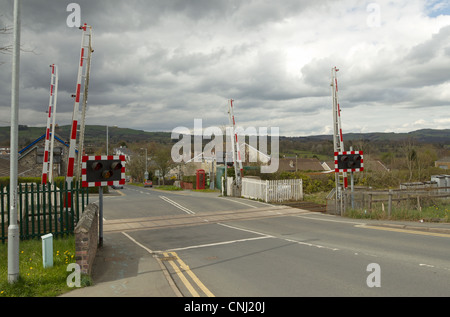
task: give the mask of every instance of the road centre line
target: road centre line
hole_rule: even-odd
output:
[[[263,236],[268,237],[273,237],[273,236],[262,233],[259,232],[246,229],[240,228],[233,226],[225,224],[219,223],[217,224],[221,226],[233,229],[247,232]]]
[[[189,214],[195,215],[195,212],[187,208],[182,206],[174,201],[164,196],[159,196],[159,198],[160,198],[171,204],[177,208]]]
[[[181,251],[185,250],[202,248],[209,247],[224,245],[232,244],[236,243],[252,241],[265,239],[274,238],[273,236],[263,236],[261,237],[249,238],[243,239],[233,240],[208,244],[190,246],[186,247],[176,248],[170,249],[167,251]]]
[[[295,243],[312,247],[315,247],[321,249],[328,249],[333,251],[337,251],[340,249],[328,247],[320,245],[308,243],[290,239],[288,239],[276,236],[266,234],[259,232],[253,231],[232,226],[219,223],[219,225],[238,230],[244,231],[263,236],[262,238],[271,238],[280,239],[289,242]],[[255,237],[253,240],[257,240]]]

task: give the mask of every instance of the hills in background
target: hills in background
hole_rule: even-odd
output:
[[[344,141],[356,142],[360,141],[372,143],[392,143],[401,142],[407,140],[412,140],[417,143],[429,144],[433,144],[443,148],[448,148],[450,144],[450,129],[441,130],[429,129],[423,129],[407,133],[382,133],[378,132],[370,133],[352,133],[344,134]],[[115,146],[119,144],[129,145],[135,143],[153,142],[163,144],[172,144],[177,141],[171,140],[171,132],[149,132],[127,128],[109,127],[109,140],[110,144]],[[85,144],[88,146],[105,146],[106,142],[106,126],[97,126],[92,125],[86,126],[85,137]],[[41,127],[34,127],[20,126],[19,131],[19,148],[23,147],[41,136],[45,133],[45,128]],[[311,144],[332,141],[332,135],[318,135],[316,136],[290,137],[281,137],[279,142],[283,145],[283,141],[293,143],[307,143]],[[10,136],[10,127],[0,127],[0,146],[9,146]],[[71,125],[57,127],[56,133],[65,140],[69,141]]]

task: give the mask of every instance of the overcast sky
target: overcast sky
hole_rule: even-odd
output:
[[[81,31],[66,24],[68,3],[76,2],[81,8],[81,21],[93,26],[94,42],[87,123],[153,131],[171,131],[177,127],[194,128],[194,119],[203,119],[204,127],[228,125],[227,100],[234,99],[237,124],[243,127],[280,127],[280,135],[297,136],[332,134],[331,68],[338,67],[339,97],[342,110],[342,124],[344,132],[406,132],[424,128],[450,129],[450,4],[448,0],[437,1],[411,0],[378,1],[228,0],[134,0],[124,1],[106,0],[76,1],[46,0],[22,0],[22,43],[20,93],[20,125],[45,126],[49,98],[50,64],[57,64],[60,72],[57,123],[64,126],[71,123],[80,51]],[[11,95],[11,55],[0,55],[0,126],[9,126]],[[12,25],[13,0],[0,0],[0,27]],[[12,35],[0,35],[0,46],[12,42]]]

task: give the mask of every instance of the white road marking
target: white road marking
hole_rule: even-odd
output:
[[[252,208],[256,208],[254,209],[258,208],[258,207],[248,204],[235,200],[227,198],[221,197],[219,197],[217,198],[224,199],[237,203],[248,206]]]
[[[162,199],[171,204],[177,208],[187,213],[187,214],[191,214],[193,215],[196,213],[191,210],[183,206],[168,198],[164,196],[158,196]]]
[[[197,245],[179,248],[172,249],[166,250],[169,251],[179,251],[184,250],[201,248],[208,247],[224,245],[242,242],[252,241],[264,239],[273,238],[275,238],[271,236],[264,236],[260,237],[250,238],[245,239],[233,240],[221,242],[213,243],[209,244]]]

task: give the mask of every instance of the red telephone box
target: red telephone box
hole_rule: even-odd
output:
[[[197,189],[205,189],[206,183],[206,174],[205,170],[199,169],[201,170],[197,170]]]

